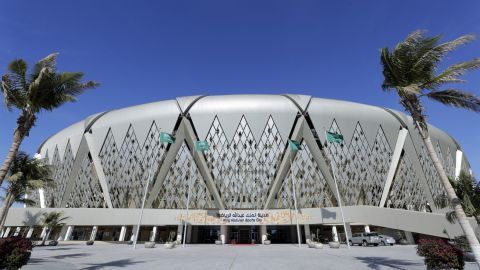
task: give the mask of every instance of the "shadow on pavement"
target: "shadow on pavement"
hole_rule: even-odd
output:
[[[30,265],[41,264],[49,260],[38,258],[32,258],[28,261],[27,265]]]
[[[136,264],[142,263],[145,261],[132,261],[129,259],[122,259],[124,260],[120,260],[103,263],[93,264],[88,264],[91,266],[84,268],[81,269],[83,270],[94,270],[101,269],[107,267],[129,267]]]
[[[389,267],[395,269],[403,269],[401,270],[407,269],[412,266],[419,266],[424,265],[423,263],[419,263],[406,260],[400,260],[382,257],[353,257],[361,261],[365,264],[371,269],[380,269],[381,266],[384,266]]]
[[[76,253],[72,254],[68,254],[53,256],[50,258],[59,259],[72,258],[76,258],[85,257],[91,255],[90,253]]]

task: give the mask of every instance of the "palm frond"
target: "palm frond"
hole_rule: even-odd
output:
[[[446,217],[447,221],[453,224],[454,223],[457,221],[457,217],[455,213],[455,211],[450,211],[446,213]]]
[[[40,72],[44,69],[49,69],[52,73],[56,72],[56,61],[59,54],[60,53],[52,53],[47,56],[36,63],[35,64],[32,71],[31,77],[31,81],[33,81],[39,76]]]
[[[439,102],[443,104],[459,108],[464,108],[476,112],[480,112],[480,99],[474,95],[460,90],[452,89],[445,90],[439,91],[434,91],[424,95],[428,97],[428,98]]]
[[[427,89],[436,90],[436,88],[446,83],[461,83],[466,81],[459,78],[461,76],[470,71],[480,68],[480,58],[476,58],[469,61],[459,63],[452,65],[447,68],[437,76],[433,77],[428,81],[423,84],[422,87]]]

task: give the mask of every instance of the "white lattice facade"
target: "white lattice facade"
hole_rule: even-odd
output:
[[[56,134],[43,143],[37,152],[53,166],[55,186],[42,192],[32,191],[31,198],[37,201],[36,207],[68,208],[140,208],[146,183],[150,180],[145,207],[159,209],[185,209],[190,188],[190,209],[286,209],[293,208],[292,180],[295,182],[295,191],[299,208],[336,207],[339,199],[347,206],[363,205],[424,211],[428,203],[436,211],[435,202],[444,192],[436,171],[423,143],[413,126],[411,119],[402,113],[388,109],[354,103],[295,95],[234,95],[230,96],[207,96],[185,97],[96,114]],[[465,155],[456,155],[461,149],[450,136],[434,127],[429,128],[438,155],[448,175],[454,179],[458,164],[464,168],[469,168]],[[344,135],[344,143],[331,143],[324,140],[326,130]],[[191,151],[194,141],[207,141],[210,147],[208,151],[202,152]],[[174,144],[161,143],[159,139],[161,131],[172,134],[177,138]],[[287,142],[292,139],[301,142],[302,150],[291,152]],[[337,198],[333,183],[336,178],[341,198]],[[399,144],[401,130],[408,131],[406,138]]]

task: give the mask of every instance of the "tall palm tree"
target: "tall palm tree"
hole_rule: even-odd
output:
[[[13,133],[13,140],[6,158],[3,164],[0,168],[0,187],[24,138],[29,135],[30,130],[35,124],[39,112],[43,110],[51,111],[65,103],[75,101],[77,96],[81,94],[84,90],[96,87],[98,84],[92,81],[82,82],[83,72],[57,72],[56,63],[58,53],[53,53],[36,63],[30,73],[27,75],[27,63],[21,59],[16,59],[9,63],[7,69],[7,73],[2,76],[0,88],[4,98],[4,102],[9,110],[15,108],[19,110],[19,115],[17,119],[17,126]]]
[[[473,40],[475,36],[469,35],[462,36],[452,41],[440,43],[441,36],[425,37],[423,31],[415,31],[407,36],[405,40],[397,44],[392,52],[387,48],[381,49],[381,62],[383,69],[384,81],[381,88],[385,91],[395,91],[400,99],[400,103],[411,116],[431,158],[451,204],[454,208],[459,223],[475,255],[477,263],[480,268],[480,246],[472,228],[469,224],[459,199],[455,193],[436,153],[429,135],[423,104],[423,97],[446,105],[465,109],[480,113],[480,99],[474,95],[451,87],[455,83],[464,82],[459,77],[467,72],[480,67],[480,58],[454,64],[437,74],[438,66],[444,56],[458,47]]]
[[[42,216],[41,223],[43,226],[47,228],[46,232],[43,237],[41,245],[45,245],[46,240],[50,237],[51,232],[56,228],[65,225],[64,221],[68,219],[69,219],[69,217],[65,217],[63,216],[63,212],[57,212],[53,212],[43,213]]]
[[[2,231],[8,212],[13,203],[17,202],[29,204],[33,204],[35,202],[27,197],[37,189],[53,185],[53,180],[51,177],[51,168],[43,162],[45,161],[41,159],[32,158],[27,154],[23,152],[18,152],[11,164],[9,172],[6,178],[10,185],[6,189],[6,194],[2,208],[0,212],[0,231]]]

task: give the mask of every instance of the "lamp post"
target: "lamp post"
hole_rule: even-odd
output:
[[[142,201],[142,205],[139,220],[137,225],[136,232],[134,238],[133,249],[136,249],[136,246],[141,223],[143,217],[144,207],[146,199],[146,197],[151,179],[152,170],[153,164],[152,164],[155,160],[154,156],[150,161],[149,164],[149,171],[146,182],[145,189]],[[175,137],[172,135],[167,133],[161,132],[160,135],[160,142],[163,143],[168,143],[170,144],[175,142]]]
[[[295,185],[294,177],[293,172],[293,152],[300,150],[301,150],[301,146],[299,142],[293,140],[289,140],[288,142],[291,150],[292,151],[292,155],[290,159],[290,166],[292,187],[294,204],[297,233],[298,245],[299,249],[301,246],[301,242],[300,229],[298,219],[298,212],[296,196]]]

